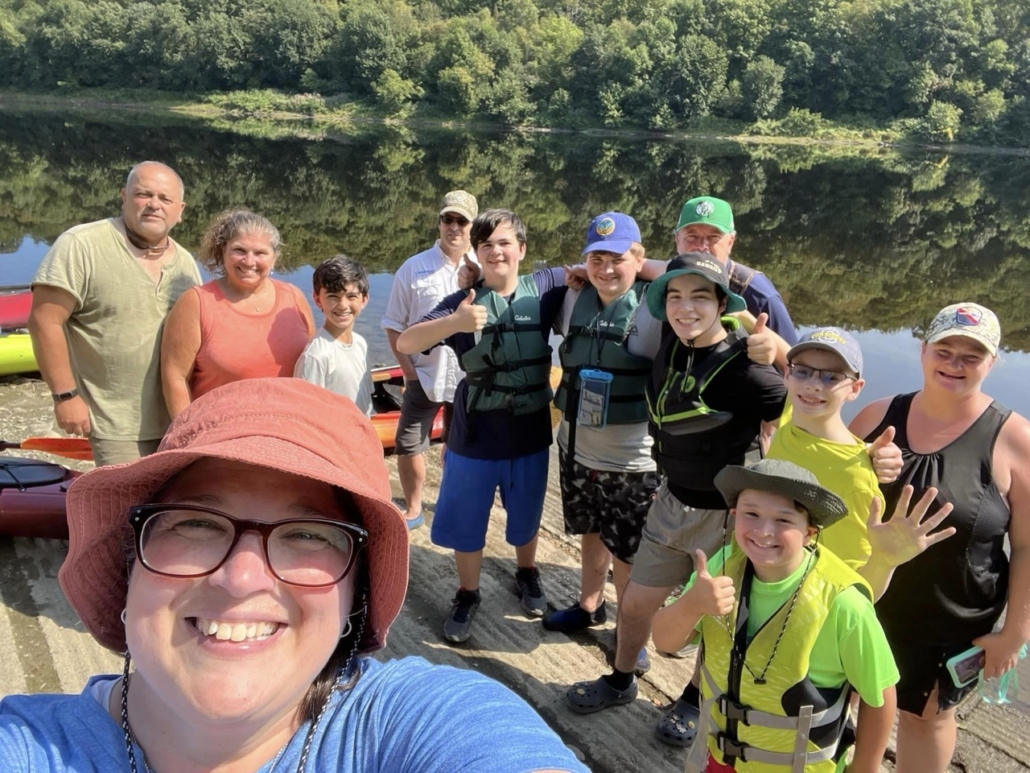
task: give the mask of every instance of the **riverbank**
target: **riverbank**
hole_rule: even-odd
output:
[[[482,582],[483,604],[475,622],[473,636],[466,645],[455,647],[444,644],[439,634],[455,585],[452,555],[430,543],[428,527],[412,533],[410,591],[381,659],[417,655],[436,663],[475,669],[503,682],[527,700],[569,745],[581,751],[594,773],[675,773],[683,769],[685,753],[655,741],[652,730],[664,707],[678,695],[693,666],[693,659],[673,660],[652,655],[653,670],[641,680],[640,696],[633,704],[589,716],[578,716],[565,709],[563,694],[569,683],[602,674],[613,648],[613,623],[572,636],[544,631],[538,622],[524,617],[513,592],[514,553],[503,541],[504,512],[497,507],[487,546]],[[0,694],[52,691],[79,692],[90,674],[121,670],[120,658],[102,649],[86,634],[61,593],[55,577],[66,552],[63,541],[0,538],[0,657],[6,665],[0,672]],[[1030,770],[1030,715],[1009,707],[987,706],[974,699],[962,706],[958,753],[949,773],[1013,773]],[[556,460],[552,459],[552,474],[545,505],[538,560],[550,605],[565,605],[575,597],[578,585],[578,545],[563,533]],[[44,384],[31,379],[0,379],[0,435],[9,440],[47,433],[52,425],[52,406]],[[429,456],[426,503],[435,502],[440,476],[439,455],[434,451]],[[388,460],[395,494],[400,494],[393,459]],[[1024,663],[1024,685],[1030,685],[1030,669]],[[609,584],[608,602],[614,604],[614,591]],[[894,771],[889,758],[881,771]]]
[[[1029,148],[999,147],[927,143],[895,127],[853,127],[833,122],[803,111],[793,111],[781,120],[768,119],[751,124],[723,119],[700,119],[683,130],[661,131],[630,127],[613,129],[598,126],[556,127],[504,124],[473,120],[454,120],[412,111],[399,115],[389,115],[358,102],[315,94],[289,94],[268,90],[202,94],[178,94],[152,91],[84,89],[64,92],[28,92],[0,89],[0,110],[100,112],[109,120],[113,111],[129,114],[135,122],[145,115],[149,119],[197,120],[218,128],[255,136],[293,136],[308,139],[326,138],[345,129],[350,134],[375,126],[418,129],[462,130],[476,132],[510,132],[576,134],[605,137],[739,143],[749,145],[818,147],[835,154],[905,151],[928,151],[952,154],[979,154],[1030,157]]]

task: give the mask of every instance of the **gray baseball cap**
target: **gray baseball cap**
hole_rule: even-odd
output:
[[[833,327],[827,327],[814,330],[801,337],[796,345],[791,348],[786,356],[789,363],[795,356],[803,351],[815,349],[833,352],[842,357],[845,363],[857,376],[861,375],[863,368],[863,358],[859,343],[851,334],[841,328]]]

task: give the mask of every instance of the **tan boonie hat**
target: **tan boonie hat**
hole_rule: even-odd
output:
[[[997,356],[1001,337],[1000,324],[997,317],[990,309],[974,303],[961,303],[948,306],[937,314],[927,330],[925,340],[929,345],[949,337],[958,336],[970,338],[982,344],[992,356]]]
[[[106,648],[122,653],[126,649],[125,632],[120,616],[126,602],[128,578],[125,548],[133,539],[128,517],[130,507],[146,503],[169,479],[202,457],[241,462],[323,482],[351,492],[369,536],[365,556],[370,588],[368,621],[358,651],[367,652],[384,647],[388,630],[402,607],[408,580],[408,530],[402,514],[391,502],[391,490],[381,444],[371,422],[350,400],[297,378],[265,378],[238,381],[218,388],[194,401],[172,424],[156,453],[126,464],[98,468],[78,478],[68,491],[67,510],[70,538],[69,551],[58,577],[66,596],[92,636]]]
[[[458,190],[447,193],[444,198],[440,212],[441,216],[447,213],[455,213],[461,215],[470,221],[474,220],[478,214],[478,206],[476,198],[469,193],[463,190]]]
[[[808,512],[811,524],[823,528],[831,525],[846,516],[848,512],[845,502],[837,495],[819,484],[815,475],[809,470],[789,461],[765,458],[750,467],[731,465],[723,468],[715,477],[714,483],[730,508],[736,507],[739,496],[746,488],[776,494],[801,504]]]

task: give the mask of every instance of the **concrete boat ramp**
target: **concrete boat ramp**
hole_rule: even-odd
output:
[[[637,702],[589,716],[577,716],[565,708],[563,694],[570,683],[604,674],[613,644],[614,624],[572,636],[545,631],[538,621],[525,618],[514,593],[514,551],[503,542],[503,511],[498,507],[491,527],[481,587],[483,599],[469,642],[453,647],[444,643],[439,632],[457,585],[451,554],[430,544],[428,527],[412,533],[410,590],[403,610],[391,632],[387,649],[380,657],[421,656],[433,662],[474,669],[499,680],[524,697],[596,773],[673,773],[684,770],[685,752],[666,746],[653,738],[653,728],[663,708],[679,694],[692,668],[692,659],[676,660],[652,655],[653,669],[642,681]],[[90,674],[120,671],[120,659],[93,642],[65,601],[55,578],[66,549],[62,541],[0,538],[0,695],[27,692],[79,692]],[[1011,773],[1030,770],[1030,669],[1024,660],[1022,703],[1011,706],[989,706],[975,698],[962,707],[958,753],[950,770],[968,773]],[[576,597],[578,585],[578,543],[563,535],[555,457],[542,527],[538,563],[548,598],[553,607],[564,606]],[[11,439],[43,434],[50,428],[39,426],[50,400],[37,385],[0,383],[0,430]],[[430,480],[425,491],[430,515],[439,477],[438,455],[430,453]],[[395,463],[388,461],[398,496]],[[20,409],[28,401],[39,407],[30,411]],[[889,755],[882,770],[894,771]],[[615,594],[609,584],[611,607]]]

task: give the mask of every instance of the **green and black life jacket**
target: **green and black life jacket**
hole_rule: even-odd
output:
[[[520,278],[510,302],[497,293],[477,284],[474,304],[485,307],[488,313],[487,322],[476,345],[460,357],[468,389],[467,412],[506,409],[514,415],[528,414],[546,407],[553,397],[549,381],[552,351],[542,328],[539,292],[535,281],[530,274]]]
[[[626,347],[626,341],[634,315],[646,290],[647,282],[638,282],[624,295],[603,307],[593,286],[585,287],[574,305],[567,334],[559,350],[562,369],[562,379],[555,396],[555,405],[569,422],[576,422],[580,387],[580,371],[584,369],[599,369],[612,374],[607,424],[624,424],[644,422],[649,418],[644,392],[652,367],[651,359],[630,354]]]
[[[705,403],[704,394],[713,379],[734,359],[747,356],[747,335],[734,317],[722,317],[722,323],[728,332],[727,337],[713,347],[695,368],[693,361],[693,345],[682,343],[674,332],[666,335],[657,353],[646,389],[650,432],[654,439],[652,454],[660,470],[680,487],[700,491],[715,491],[714,476],[727,464],[742,464],[744,455],[759,433],[760,427],[741,426],[733,421],[733,412],[714,410]],[[689,350],[688,367],[684,372],[673,368],[675,356],[682,347]]]

